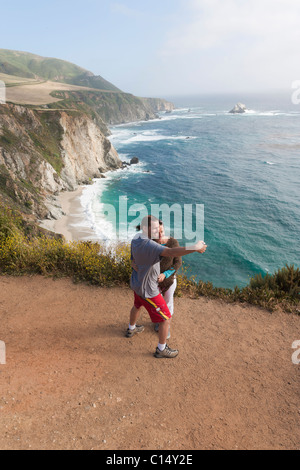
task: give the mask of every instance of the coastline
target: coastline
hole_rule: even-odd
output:
[[[92,228],[88,226],[88,220],[85,205],[82,200],[82,196],[85,190],[95,185],[97,180],[106,181],[99,178],[95,178],[92,185],[85,185],[79,186],[75,191],[62,191],[56,196],[52,196],[52,200],[49,204],[50,213],[54,207],[55,217],[56,218],[40,220],[39,225],[40,227],[60,235],[63,235],[67,242],[82,241],[91,241],[96,242],[103,241],[100,235],[95,232]],[[149,121],[145,121],[137,121],[115,125],[110,127],[110,131],[113,128],[120,128],[131,125],[147,123]],[[118,172],[118,170],[108,170],[107,174]],[[158,121],[162,118],[155,118],[150,121]],[[123,155],[123,160],[128,160]]]
[[[59,206],[61,206],[64,215],[58,219],[42,220],[40,224],[41,227],[53,232],[64,236],[67,242],[92,240],[95,241],[97,237],[93,230],[86,226],[86,220],[83,207],[81,201],[82,194],[86,186],[80,186],[74,191],[66,191],[60,192],[56,199]]]
[[[49,205],[49,209],[54,208],[55,218],[40,220],[39,226],[57,234],[63,235],[67,242],[82,241],[89,241],[98,242],[104,240],[92,228],[88,226],[88,220],[85,205],[82,200],[84,190],[96,185],[96,181],[106,182],[101,178],[94,178],[92,185],[83,185],[72,191],[62,191],[56,196],[52,196],[53,201]],[[112,127],[119,127],[146,122],[148,121],[137,121],[136,122],[124,123]],[[108,174],[117,172],[120,170],[108,170]],[[156,119],[150,120],[155,121]],[[92,197],[91,193],[89,196]]]

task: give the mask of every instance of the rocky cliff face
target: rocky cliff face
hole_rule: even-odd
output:
[[[75,118],[62,111],[60,122],[63,129],[63,137],[61,141],[62,155],[64,166],[61,172],[61,179],[67,184],[69,188],[75,189],[78,184],[89,182],[89,179],[100,177],[104,172],[121,167],[121,162],[116,151],[109,140],[103,135],[95,123],[89,117],[82,115]]]
[[[106,105],[103,110],[104,112],[103,119],[111,125],[123,124],[124,123],[149,120],[157,118],[157,113],[164,111],[171,111],[174,109],[174,105],[166,100],[153,98],[139,98],[132,95],[124,94],[119,94],[118,98],[109,102],[106,100]]]
[[[120,168],[122,164],[115,150],[107,137],[110,133],[108,125],[112,125],[156,118],[159,111],[170,111],[175,108],[173,104],[161,99],[139,98],[130,94],[114,92],[101,92],[95,91],[81,91],[53,92],[61,101],[38,108],[9,104],[0,104],[0,201],[7,205],[17,207],[24,213],[40,219],[61,217],[61,209],[57,205],[54,195],[63,190],[75,190],[78,185],[89,183],[94,178],[109,170]]]
[[[92,113],[103,133],[109,134],[108,129],[104,129],[103,125],[114,125],[144,120],[148,120],[156,118],[158,112],[165,111],[171,111],[175,108],[173,104],[163,99],[149,98],[140,98],[130,94],[124,93],[108,92],[104,93],[96,90],[94,91],[60,91],[52,92],[50,95],[61,100],[61,101],[48,105],[48,108],[77,109],[83,109],[87,112]]]
[[[107,170],[119,168],[121,164],[116,151],[100,130],[91,117],[83,113],[60,111],[38,111],[27,107],[8,104],[0,106],[0,198],[6,203],[12,203],[28,213],[32,213],[40,218],[52,217],[49,201],[52,195],[62,190],[74,190],[78,185],[89,182],[93,177],[98,177]]]
[[[156,98],[140,98],[140,99],[144,104],[146,107],[150,107],[151,111],[156,113],[159,112],[167,111],[171,111],[175,109],[175,107],[173,103],[169,102],[164,99]]]

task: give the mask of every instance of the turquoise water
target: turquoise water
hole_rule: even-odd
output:
[[[127,161],[134,156],[138,157],[141,163],[135,167],[111,173],[106,180],[97,182],[92,188],[94,201],[89,208],[95,227],[109,238],[112,234],[109,221],[104,222],[101,203],[113,204],[117,209],[120,196],[128,198],[128,204],[144,204],[148,207],[154,203],[203,204],[205,215],[204,235],[208,248],[204,255],[193,254],[185,258],[189,273],[204,281],[211,281],[216,286],[228,287],[245,286],[253,275],[271,273],[288,263],[300,266],[299,234],[300,230],[300,106],[292,105],[290,96],[274,96],[264,97],[251,95],[247,97],[221,96],[204,97],[170,98],[178,108],[170,114],[160,113],[160,119],[113,127],[111,140],[122,159]],[[231,115],[227,113],[239,101],[245,102],[250,111],[243,115]]]

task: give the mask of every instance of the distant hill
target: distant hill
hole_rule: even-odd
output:
[[[114,91],[121,91],[115,86],[100,76],[96,76],[91,72],[69,62],[59,59],[42,57],[31,53],[4,49],[0,49],[0,72],[11,76],[15,76],[30,79],[41,79],[55,81],[80,86],[88,87],[101,90]]]

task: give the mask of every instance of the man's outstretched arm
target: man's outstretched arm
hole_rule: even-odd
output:
[[[161,252],[161,256],[166,257],[179,257],[187,255],[193,253],[197,252],[199,253],[203,253],[206,251],[207,245],[202,241],[198,241],[195,245],[188,248],[181,247],[171,248],[166,247],[162,253]]]

